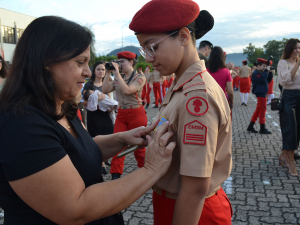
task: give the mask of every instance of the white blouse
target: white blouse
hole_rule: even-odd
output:
[[[278,77],[280,85],[283,86],[284,89],[300,89],[300,67],[299,67],[293,80],[291,78],[291,70],[292,70],[294,66],[293,66],[285,60],[284,61],[283,59],[279,61],[277,69]]]

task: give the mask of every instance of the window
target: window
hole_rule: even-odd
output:
[[[14,28],[12,27],[3,26],[1,27],[2,31],[1,31],[2,33],[3,43],[9,43],[13,44],[17,42],[15,42],[14,32]]]
[[[22,35],[24,31],[25,30],[21,29],[17,28],[17,39],[19,40]]]

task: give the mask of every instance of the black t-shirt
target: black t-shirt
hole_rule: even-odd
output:
[[[98,87],[94,85],[93,85],[91,81],[89,81],[85,84],[84,89],[85,90],[97,90],[101,92],[102,92],[102,86]]]
[[[65,128],[48,116],[35,108],[27,106],[27,113],[16,113],[18,114],[10,113],[0,115],[0,206],[4,211],[4,220],[6,225],[33,224],[55,224],[32,209],[14,192],[8,182],[20,179],[26,177],[44,169],[52,165],[60,160],[68,154],[73,164],[82,178],[86,187],[104,181],[101,174],[102,160],[102,155],[98,146],[83,127],[78,117],[70,121],[79,136],[75,139]],[[101,220],[97,220],[88,224],[96,225]]]

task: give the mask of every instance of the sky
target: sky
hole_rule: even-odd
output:
[[[206,10],[210,12],[214,18],[215,22],[214,28],[203,37],[197,41],[197,47],[201,40],[209,40],[213,45],[222,47],[225,52],[230,53],[242,53],[244,48],[248,46],[250,42],[257,47],[262,47],[270,40],[281,40],[284,38],[300,38],[300,18],[299,14],[300,6],[300,0],[253,0],[249,1],[231,0],[209,0],[205,1],[195,0],[199,5],[201,10]],[[133,32],[129,28],[129,24],[135,13],[150,0],[93,0],[89,1],[73,0],[0,0],[0,7],[6,9],[36,17],[48,15],[57,15],[76,22],[82,25],[91,27],[95,34],[96,40],[95,47],[98,55],[102,55],[107,54],[115,49],[122,47],[122,40],[124,47],[131,45],[139,47],[139,44]]]

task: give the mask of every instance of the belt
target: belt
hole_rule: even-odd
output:
[[[154,192],[155,192],[161,196],[171,199],[177,199],[177,196],[179,195],[171,193],[167,191],[161,189],[155,186],[152,187],[152,188]],[[213,192],[206,196],[204,197],[207,198],[211,197],[216,194],[219,189],[218,190],[214,190]]]
[[[119,106],[119,109],[134,109],[139,108],[142,106],[140,105],[131,105],[129,106]]]

